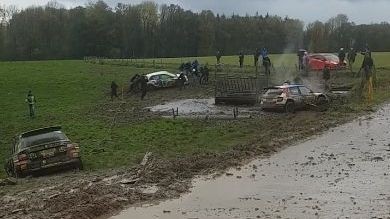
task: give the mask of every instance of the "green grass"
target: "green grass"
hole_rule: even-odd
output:
[[[136,72],[135,69],[107,66],[88,65],[80,61],[52,61],[48,62],[0,62],[0,76],[2,79],[0,83],[3,92],[0,95],[1,100],[0,129],[0,160],[4,160],[9,150],[12,137],[18,133],[40,127],[61,124],[70,138],[87,148],[97,146],[95,140],[101,140],[101,136],[104,136],[107,131],[107,126],[104,120],[96,120],[91,112],[96,104],[101,101],[107,101],[108,97],[104,94],[109,91],[109,87],[112,80],[123,82],[127,81],[131,74],[128,72]],[[24,100],[29,89],[31,89],[37,100],[37,117],[33,119],[28,118],[28,109]],[[137,71],[148,71],[146,69]],[[90,158],[87,155],[86,160]]]
[[[109,96],[109,87],[112,79],[124,87],[131,76],[136,73],[150,72],[152,69],[137,69],[126,67],[116,66],[87,64],[82,61],[43,61],[41,62],[0,62],[0,72],[2,92],[0,94],[1,103],[0,126],[0,160],[3,161],[8,156],[13,136],[19,133],[36,128],[60,124],[70,139],[81,144],[83,160],[87,169],[98,169],[132,164],[142,158],[145,152],[149,151],[169,157],[207,149],[213,151],[222,150],[237,143],[246,136],[245,132],[234,132],[234,124],[217,124],[193,120],[174,120],[158,118],[142,121],[134,121],[127,124],[122,123],[111,128],[109,124],[111,120],[105,111],[100,111],[99,107],[104,103],[108,103],[109,107],[116,108],[115,104],[111,104]],[[37,117],[33,119],[28,118],[28,107],[24,101],[29,88],[37,98]],[[0,176],[4,176],[4,170],[0,170]],[[139,104],[129,102],[129,106]]]
[[[201,64],[216,65],[216,60],[215,56],[209,56],[207,57],[194,57],[172,58],[141,59],[127,60],[115,61],[115,63],[127,63],[130,65],[136,65],[141,67],[146,66],[153,67],[152,62],[158,67],[162,67],[166,66],[170,68],[178,68],[181,63],[197,59]],[[270,57],[275,67],[276,66],[281,66],[294,67],[297,63],[297,58],[296,54],[271,54]],[[390,52],[384,52],[376,53],[372,53],[376,66],[385,67],[390,67],[390,63],[389,59],[390,55]],[[223,56],[221,59],[221,63],[227,65],[234,65],[238,66],[238,56]],[[246,55],[244,61],[244,65],[248,67],[252,67],[254,63],[253,55]],[[356,58],[355,67],[358,68],[362,62],[363,56],[359,54]]]
[[[92,170],[130,165],[138,162],[147,151],[169,158],[179,156],[185,156],[194,152],[217,151],[225,151],[238,144],[245,144],[261,134],[270,130],[269,126],[272,121],[260,120],[231,121],[227,122],[214,121],[150,118],[121,122],[112,127],[110,123],[115,112],[110,112],[102,107],[116,109],[117,103],[111,103],[109,96],[110,81],[115,80],[121,87],[125,87],[130,77],[134,74],[155,71],[150,68],[135,68],[130,66],[104,65],[89,64],[82,61],[41,61],[37,62],[0,62],[0,98],[1,102],[0,113],[0,162],[8,157],[13,135],[33,129],[57,124],[62,125],[69,138],[81,145],[83,159],[86,168]],[[389,99],[390,71],[385,68],[390,68],[390,53],[375,53],[374,58],[378,69],[378,78],[381,82],[379,91],[375,93],[376,103]],[[28,107],[24,101],[29,88],[37,98],[37,117],[31,120],[28,116]],[[275,63],[293,67],[295,62],[295,54],[279,56],[271,56]],[[143,106],[140,102],[133,99],[126,99],[126,108]],[[236,66],[237,57],[223,57],[222,61]],[[215,57],[199,57],[200,62],[215,63]],[[170,63],[177,64],[190,58],[163,59]],[[353,107],[363,109],[358,101]],[[339,112],[328,112],[330,116],[338,115]],[[0,170],[0,177],[4,176],[4,170]],[[246,60],[254,61],[249,55]],[[155,102],[164,102],[156,98]],[[356,62],[360,63],[360,56]],[[280,118],[281,123],[284,118]]]

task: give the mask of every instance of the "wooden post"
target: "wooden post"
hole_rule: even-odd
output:
[[[174,120],[178,115],[178,107],[175,113],[175,109],[173,107],[172,110],[172,115]]]

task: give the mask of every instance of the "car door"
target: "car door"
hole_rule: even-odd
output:
[[[174,79],[171,75],[163,74],[161,76],[162,83],[164,88],[165,87],[169,87],[174,85],[175,84],[175,80]]]
[[[299,89],[305,105],[310,105],[314,103],[315,101],[315,95],[313,95],[313,92],[308,88],[304,86],[300,86]]]
[[[148,84],[150,84],[156,87],[160,87],[160,79],[159,75],[154,75],[150,77],[148,81]]]
[[[289,90],[289,94],[290,98],[294,100],[295,106],[297,108],[301,108],[302,106],[302,104],[303,100],[299,90],[298,87],[294,86],[295,87],[290,87]]]
[[[314,55],[310,57],[309,66],[311,70],[321,70],[323,69],[325,64],[324,61],[325,63],[325,58],[322,56],[318,55]]]

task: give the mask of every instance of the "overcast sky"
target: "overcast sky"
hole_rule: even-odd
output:
[[[274,15],[287,16],[305,21],[306,24],[316,20],[325,21],[329,18],[341,13],[347,14],[349,18],[357,24],[368,23],[374,23],[385,21],[390,22],[390,0],[154,0],[159,4],[165,3],[168,4],[177,4],[186,9],[190,9],[194,11],[200,11],[203,9],[209,9],[217,13],[229,15],[234,13],[243,15],[248,14],[252,15],[258,12],[261,14],[269,13]],[[49,0],[0,0],[0,5],[15,5],[21,8],[33,5],[45,5]],[[67,7],[84,6],[89,0],[56,0],[60,3]],[[104,1],[113,7],[119,2],[124,3],[137,4],[144,0],[106,0]]]

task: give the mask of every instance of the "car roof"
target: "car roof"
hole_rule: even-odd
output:
[[[330,56],[336,56],[337,58],[337,55],[333,53],[312,53],[308,55],[311,56],[325,56],[323,57]]]
[[[299,84],[285,84],[287,85],[282,85],[270,87],[266,88],[269,89],[273,89],[271,88],[277,89],[284,88],[299,87],[305,87],[305,85]]]
[[[157,75],[163,75],[161,74],[169,75],[175,77],[176,75],[171,73],[167,71],[157,71],[159,72],[155,72],[147,74],[146,73],[146,77],[150,78],[151,77]]]
[[[56,131],[60,131],[62,129],[61,126],[53,126],[51,127],[46,127],[38,129],[33,130],[20,134],[20,137],[25,138],[23,137],[28,137],[41,134],[48,133]]]

